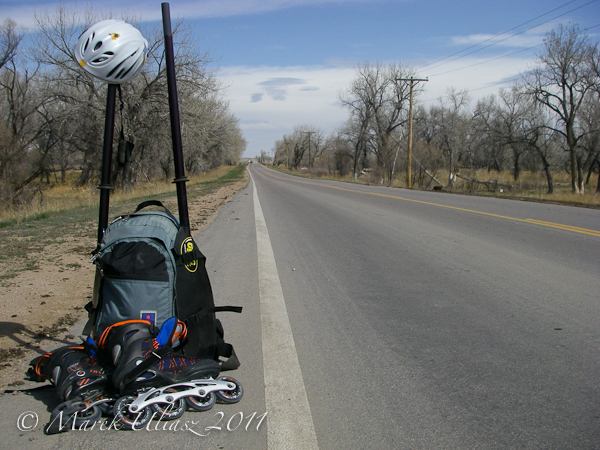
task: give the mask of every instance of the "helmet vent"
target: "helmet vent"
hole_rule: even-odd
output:
[[[94,51],[97,51],[102,45],[102,41],[98,41],[94,47]]]
[[[122,65],[124,61],[121,62],[110,71],[107,75],[107,77],[111,77],[118,68]]]
[[[123,78],[131,71],[134,66],[131,66],[130,68],[121,75],[122,74],[119,74],[119,78]]]

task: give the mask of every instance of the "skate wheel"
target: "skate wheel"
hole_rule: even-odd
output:
[[[209,410],[213,407],[216,402],[216,397],[214,392],[210,392],[204,397],[186,397],[185,399],[188,405],[193,409],[199,411],[205,411]]]
[[[98,406],[94,406],[88,409],[77,413],[74,422],[75,427],[79,428],[81,426],[91,426],[101,418],[102,414],[101,410]],[[82,405],[88,407],[83,402]]]
[[[62,431],[66,431],[72,427],[74,428],[87,427],[92,425],[101,418],[102,414],[100,408],[94,406],[86,410],[88,406],[87,404],[81,401],[66,401],[57,406],[52,412],[51,417],[51,424],[57,421],[56,418],[61,418],[57,422],[62,424],[62,428],[53,427],[49,434],[53,434]]]
[[[175,420],[181,417],[184,413],[186,409],[186,404],[185,399],[181,398],[173,403],[158,403],[150,405],[151,409],[158,415],[157,420]],[[161,393],[177,392],[174,388],[167,388]],[[161,394],[160,392],[157,392],[156,395],[150,397],[148,400]]]
[[[141,429],[151,421],[152,417],[152,411],[150,407],[147,407],[140,411],[135,413],[129,412],[129,406],[132,404],[136,397],[132,396],[125,396],[118,399],[113,407],[113,411],[115,419],[122,429],[132,430]]]
[[[230,391],[217,391],[216,396],[219,401],[223,403],[232,404],[239,402],[243,396],[244,391],[242,386],[235,378],[226,376],[218,377],[218,380],[223,381],[234,384],[235,388]]]

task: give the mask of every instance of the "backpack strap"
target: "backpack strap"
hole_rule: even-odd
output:
[[[158,200],[152,199],[153,200],[148,200],[143,202],[139,204],[133,214],[137,213],[143,209],[150,206],[155,206],[163,208],[165,213],[178,224],[179,224],[179,222],[177,218],[172,214],[168,208],[163,205],[163,203]]]
[[[198,324],[201,319],[209,314],[219,312],[230,312],[241,313],[243,308],[238,306],[215,306],[211,307],[205,308],[196,313],[182,320],[188,325],[193,324]]]
[[[139,204],[134,212],[135,213],[136,213],[145,208],[149,206],[155,206],[162,207],[165,211],[169,212],[167,208],[158,200],[148,200]]]
[[[240,366],[240,362],[232,345],[224,341],[224,329],[219,319],[215,319],[215,323],[217,335],[216,344],[216,348],[219,359],[219,363],[221,367],[221,371],[234,370]]]

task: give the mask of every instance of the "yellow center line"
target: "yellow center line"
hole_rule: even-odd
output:
[[[531,219],[526,219],[525,222],[555,228],[561,229],[574,232],[579,233],[600,237],[600,231],[592,230],[573,226],[565,225],[549,222],[539,220]]]
[[[362,191],[353,189],[301,180],[280,177],[266,171],[267,175],[280,180],[287,181],[291,181],[299,183],[340,190],[349,192],[395,199],[432,206],[440,207],[465,212],[493,217],[520,222],[542,226],[554,228],[577,233],[600,237],[600,231],[587,229],[573,226],[544,221],[533,219],[521,219],[513,217],[490,213],[441,204],[411,199],[395,195]]]

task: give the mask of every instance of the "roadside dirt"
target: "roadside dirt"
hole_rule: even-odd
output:
[[[9,389],[19,389],[31,383],[23,381],[30,360],[55,348],[80,341],[79,337],[70,334],[70,327],[87,319],[87,313],[84,307],[91,299],[94,276],[94,266],[88,262],[95,243],[89,232],[69,237],[66,242],[46,244],[36,252],[35,269],[20,271],[10,282],[0,286],[0,394]],[[190,220],[194,233],[204,228],[214,220],[220,208],[248,184],[248,175],[245,171],[244,179],[205,195],[188,198]],[[11,268],[0,266],[0,273]]]

